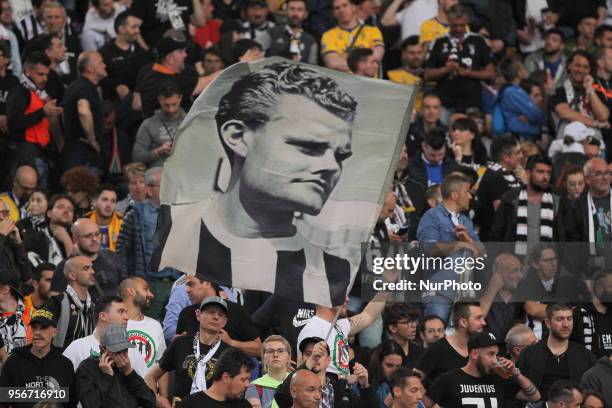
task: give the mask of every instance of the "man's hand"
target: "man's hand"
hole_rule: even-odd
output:
[[[229,335],[226,330],[222,329],[221,328],[219,335],[220,340],[230,346],[234,346],[234,342]]]
[[[13,229],[9,234],[9,236],[13,242],[17,244],[21,244],[22,242],[21,236],[20,235],[19,230],[15,224],[13,228]]]
[[[312,353],[308,360],[307,360],[305,364],[308,369],[311,369],[315,362],[319,362],[318,361],[321,357],[327,353],[327,345],[325,341],[320,341],[314,345]]]
[[[585,89],[588,93],[590,91],[594,92],[592,87],[593,87],[594,80],[592,76],[591,75],[587,75],[584,79],[583,81],[583,85]]]
[[[8,133],[7,116],[5,115],[0,115],[0,132],[4,133],[4,134]]]
[[[451,146],[451,148],[452,150],[456,161],[459,162],[461,161],[463,155],[462,151],[462,147],[458,144],[454,142],[453,142]]]
[[[7,236],[12,232],[15,227],[15,223],[11,220],[8,218],[6,218],[1,221],[0,222],[0,234]]]
[[[167,157],[171,154],[172,148],[172,142],[168,141],[166,142],[165,142],[154,150],[154,155],[158,158],[163,158]]]
[[[112,367],[112,362],[110,356],[107,352],[106,352],[101,355],[99,363],[99,367],[102,372],[108,375],[112,376],[114,375],[114,371]]]
[[[172,405],[168,399],[169,398],[164,397],[160,395],[156,395],[156,407],[159,408],[172,408]]]
[[[241,62],[254,62],[263,59],[265,56],[263,52],[258,50],[252,49],[250,49],[246,51],[246,52],[243,56],[239,58],[240,63]]]
[[[466,78],[471,76],[472,70],[468,68],[460,67],[457,69],[457,73],[461,76]]]
[[[354,374],[357,378],[357,381],[363,389],[367,388],[369,387],[368,372],[366,368],[362,365],[359,363],[355,363],[354,368]]]
[[[399,235],[393,232],[394,231],[387,230],[388,236],[391,241],[402,242],[403,242],[403,240],[402,236]]]
[[[57,106],[56,103],[56,99],[49,101],[42,107],[47,117],[57,117],[61,115],[63,111],[63,109],[62,108]]]
[[[458,240],[464,242],[471,243],[474,241],[473,240],[470,236],[465,226],[461,224],[459,224],[455,226],[455,233],[457,237]]]
[[[127,353],[117,354],[119,353],[115,354],[113,360],[117,369],[119,369],[125,376],[130,375],[133,370],[128,356]]]
[[[460,67],[458,63],[455,61],[450,59],[446,62],[445,66],[448,70],[449,74],[457,72]]]
[[[55,224],[49,224],[49,227],[53,236],[58,240],[64,242],[67,240],[71,240],[71,239],[70,235],[65,227],[61,225]]]

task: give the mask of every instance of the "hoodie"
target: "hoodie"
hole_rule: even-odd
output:
[[[0,387],[21,388],[42,388],[51,389],[68,388],[70,402],[63,403],[62,407],[75,407],[77,402],[76,393],[74,387],[74,370],[71,361],[61,354],[61,350],[53,346],[48,354],[44,358],[39,358],[30,352],[32,345],[28,345],[14,350],[4,364],[0,377]],[[35,406],[34,402],[22,403],[0,403],[0,408],[11,407],[18,408]]]
[[[173,142],[179,126],[186,115],[182,108],[176,118],[172,119],[168,119],[159,108],[155,111],[154,115],[144,120],[137,132],[132,152],[132,159],[136,162],[141,162],[145,164],[149,167],[163,166],[166,158],[162,158],[156,159],[153,155],[152,151],[166,142]]]
[[[607,406],[612,406],[612,362],[608,356],[604,356],[599,359],[594,366],[583,374],[580,384],[581,389],[593,389],[599,392],[604,396],[605,404]]]

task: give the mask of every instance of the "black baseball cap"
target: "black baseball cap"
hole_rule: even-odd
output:
[[[313,336],[311,337],[307,337],[305,338],[299,343],[298,348],[300,352],[300,353],[304,353],[304,351],[308,345],[312,344],[316,344],[320,342],[324,341],[324,339],[319,337]],[[328,344],[326,342],[326,347],[328,354],[329,356],[330,354],[330,349]]]
[[[156,53],[159,58],[162,58],[176,50],[183,49],[187,48],[188,42],[180,36],[170,35],[161,38],[156,45],[155,48]]]
[[[23,294],[19,290],[20,281],[18,277],[11,273],[6,269],[2,269],[0,272],[0,286],[9,286],[13,295],[19,299],[23,299]]]
[[[37,323],[42,325],[45,327],[51,327],[49,326],[57,327],[57,321],[52,311],[43,308],[41,309],[35,310],[32,314],[30,321],[30,325]]]
[[[494,335],[489,332],[484,331],[470,336],[468,343],[468,351],[473,351],[471,350],[482,348],[489,347],[497,345],[498,346],[502,346],[503,342],[498,341]]]

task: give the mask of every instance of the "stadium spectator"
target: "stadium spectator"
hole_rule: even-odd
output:
[[[62,176],[60,182],[64,190],[71,198],[75,206],[74,211],[76,218],[81,218],[92,209],[92,200],[98,186],[98,178],[87,166],[76,166],[65,172]]]
[[[116,211],[117,194],[113,186],[109,184],[103,184],[98,187],[93,203],[94,210],[85,215],[99,226],[100,233],[100,249],[105,250],[115,251],[120,229],[122,222],[122,215]]]
[[[318,60],[318,45],[316,39],[309,33],[303,29],[304,21],[309,17],[308,2],[303,0],[290,0],[285,2],[288,24],[282,25],[278,25],[269,29],[270,41],[272,42],[266,52],[267,56],[280,56],[316,65]]]
[[[419,41],[423,46],[427,47],[438,38],[447,34],[449,30],[449,25],[448,14],[450,11],[451,7],[459,3],[459,0],[438,0],[438,10],[437,15],[423,22],[420,27]]]
[[[402,364],[404,367],[412,368],[424,350],[416,343],[416,329],[419,322],[419,312],[411,308],[406,303],[391,303],[386,306],[382,313],[384,327],[390,339],[399,345],[402,349],[405,359]]]
[[[390,382],[390,394],[392,398],[392,403],[390,408],[416,408],[421,405],[421,401],[424,395],[423,390],[424,388],[421,381],[421,377],[416,371],[401,367],[400,367],[391,375]]]
[[[244,396],[249,402],[253,408],[260,408],[269,406],[273,403],[275,390],[284,380],[292,369],[291,364],[291,347],[287,340],[281,336],[273,335],[264,340],[261,349],[261,353],[262,371],[266,374],[251,382]]]
[[[542,50],[534,52],[528,55],[525,60],[525,68],[530,75],[536,71],[541,70],[545,71],[556,87],[562,85],[567,78],[566,65],[566,59],[564,55],[565,43],[565,35],[563,31],[557,28],[551,28],[544,33],[544,46]]]
[[[25,296],[23,300],[25,309],[29,309],[33,312],[39,309],[49,300],[50,294],[51,283],[55,267],[53,264],[47,263],[41,263],[34,268],[32,274],[32,282],[33,292]]]
[[[126,9],[125,5],[120,2],[116,2],[112,0],[93,0],[92,5],[85,17],[85,22],[82,29],[81,38],[82,49],[85,51],[97,50],[110,40],[116,37],[116,32],[114,26],[114,22],[118,15]]]
[[[506,348],[509,358],[516,364],[523,349],[528,346],[536,344],[538,340],[532,330],[524,324],[517,324],[509,330],[505,338]]]
[[[438,128],[433,128],[424,135],[424,139],[421,144],[422,153],[412,155],[408,161],[407,172],[416,182],[425,187],[442,183],[445,177],[457,169],[457,163],[446,154],[446,136],[444,131]]]
[[[372,50],[368,48],[355,48],[348,53],[347,60],[347,64],[351,72],[357,75],[372,78],[376,78],[379,68],[379,63],[376,59]]]
[[[117,203],[116,211],[120,213],[125,214],[132,201],[137,202],[143,202],[146,197],[146,189],[144,176],[147,169],[145,165],[141,163],[135,162],[125,165],[123,171],[125,180],[128,186],[128,195],[122,200]]]
[[[435,315],[427,315],[422,318],[419,323],[418,330],[419,336],[423,349],[426,349],[438,340],[446,336],[445,335],[446,323],[439,317]]]
[[[422,107],[416,118],[410,126],[406,140],[406,144],[409,156],[416,156],[421,149],[421,146],[426,134],[433,129],[438,129],[443,132],[447,132],[447,126],[441,121],[442,109],[441,99],[435,94],[429,93],[424,95],[422,102]]]

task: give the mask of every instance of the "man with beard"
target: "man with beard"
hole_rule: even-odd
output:
[[[150,307],[153,295],[149,289],[149,285],[144,279],[137,277],[131,277],[123,280],[119,287],[119,294],[122,298],[126,307],[129,319],[127,325],[128,334],[131,343],[134,344],[145,360],[147,368],[152,368],[154,364],[160,360],[166,349],[166,345],[161,324],[157,321],[143,314],[143,311]]]
[[[443,338],[430,345],[422,355],[415,368],[425,374],[425,385],[429,386],[432,380],[446,372],[464,366],[470,356],[470,352],[468,348],[468,339],[473,335],[482,332],[486,324],[484,318],[482,311],[478,302],[471,302],[464,301],[454,303],[452,313],[453,325],[455,329],[453,334]]]
[[[594,80],[591,74],[593,70],[590,54],[585,51],[577,50],[568,59],[568,68],[569,78],[559,87],[555,91],[549,101],[549,105],[559,120],[557,132],[560,137],[564,136],[564,129],[566,124],[576,121],[581,122],[587,126],[595,129],[601,140],[601,129],[610,129],[609,119],[610,113],[606,105],[602,100],[605,97],[598,95],[593,88]]]
[[[124,271],[117,255],[109,250],[102,250],[100,241],[101,239],[100,227],[95,222],[88,218],[81,218],[76,221],[72,228],[72,237],[74,245],[73,255],[79,255],[87,257],[93,262],[93,266],[96,272],[94,278],[95,284],[91,289],[91,293],[94,298],[116,294],[118,286],[124,276],[126,275]],[[67,281],[61,272],[64,266],[64,260],[57,267],[52,281],[51,290],[57,293],[62,292],[66,287]]]
[[[117,202],[117,194],[113,185],[107,184],[103,184],[99,186],[94,199],[94,210],[85,215],[98,225],[100,230],[100,246],[102,250],[115,251],[120,229],[122,222],[122,215],[115,210]]]
[[[530,54],[526,57],[524,65],[529,75],[538,70],[548,70],[556,86],[562,85],[566,78],[566,68],[565,70],[566,60],[563,53],[565,46],[565,36],[563,32],[557,28],[552,28],[545,33],[544,40],[544,46],[542,50]]]
[[[601,272],[594,277],[593,283],[592,298],[591,302],[575,307],[573,316],[574,324],[571,339],[576,342],[582,344],[598,358],[612,356],[612,271],[609,270]]]
[[[575,241],[579,239],[578,232],[567,229],[562,225],[562,219],[559,215],[563,209],[560,205],[561,198],[550,190],[550,181],[552,170],[552,163],[548,157],[539,154],[529,158],[526,167],[528,178],[528,185],[508,191],[501,196],[501,202],[496,211],[490,231],[489,239],[493,242],[514,242],[514,253],[518,255],[527,255],[527,249],[541,242],[553,242]],[[566,237],[566,232],[571,235]]]
[[[68,259],[63,266],[62,271],[68,283],[64,293],[51,297],[40,310],[49,312],[57,318],[57,333],[52,343],[63,350],[74,340],[91,335],[95,327],[94,304],[88,290],[96,284],[95,273],[91,259],[87,256],[77,255]]]
[[[400,45],[402,52],[402,66],[396,69],[387,71],[387,75],[390,81],[397,83],[408,85],[423,84],[423,66],[425,51],[423,45],[419,44],[419,36],[412,36],[405,39]],[[414,109],[417,113],[421,111],[423,92],[421,89],[417,95],[415,100]]]
[[[565,304],[556,303],[548,306],[546,310],[546,325],[549,330],[549,335],[538,343],[525,348],[519,357],[517,365],[524,374],[534,382],[543,399],[548,398],[548,392],[555,380],[566,379],[578,383],[584,373],[596,363],[596,357],[582,345],[569,341],[573,326],[573,316],[571,307]]]
[[[14,222],[16,222],[22,218],[25,214],[25,208],[27,205],[29,196],[37,186],[38,182],[38,173],[32,166],[24,164],[19,166],[15,169],[14,176],[12,182],[12,188],[10,191],[0,194],[0,201],[4,202],[10,212],[7,218]]]
[[[243,397],[248,386],[250,374],[254,367],[252,361],[243,353],[239,350],[231,347],[221,354],[215,366],[212,376],[212,385],[208,389],[192,394],[186,398],[181,405],[182,408],[197,408],[201,407],[214,408],[251,408],[250,403]]]
[[[513,299],[519,283],[524,277],[524,270],[519,259],[513,255],[504,253],[497,256],[493,265],[493,274],[490,279],[486,289],[480,298],[480,303],[485,319],[488,330],[498,338],[505,338],[507,333],[520,317],[522,310],[519,303],[516,303]]]
[[[32,311],[32,312],[42,307],[45,302],[49,299],[51,283],[55,268],[54,264],[46,263],[41,263],[33,270],[32,279],[33,292],[24,297],[24,305]]]
[[[174,403],[181,401],[190,394],[199,393],[208,389],[213,383],[211,374],[215,369],[215,365],[222,352],[230,346],[224,342],[222,332],[227,323],[228,310],[226,301],[216,296],[204,298],[201,303],[198,318],[200,324],[199,329],[194,335],[179,336],[174,339],[161,359],[151,370],[145,378],[146,383],[154,392],[158,393],[158,382],[164,374],[173,371],[175,375]],[[158,400],[168,399],[167,391],[160,384]]]
[[[474,405],[484,408],[494,408],[504,405],[504,398],[514,398],[524,401],[539,401],[540,393],[532,381],[517,368],[512,361],[498,355],[500,343],[492,333],[482,332],[471,336],[468,343],[468,360],[465,366],[448,372],[435,379],[432,385],[427,391],[424,403],[427,408],[432,408],[434,404],[447,408],[460,408],[467,405]]]
[[[281,56],[316,65],[318,56],[318,47],[315,38],[310,34],[303,30],[303,24],[309,15],[307,2],[303,0],[291,0],[286,2],[286,11],[289,24],[272,27],[269,31],[271,44],[266,53],[267,56]]]

